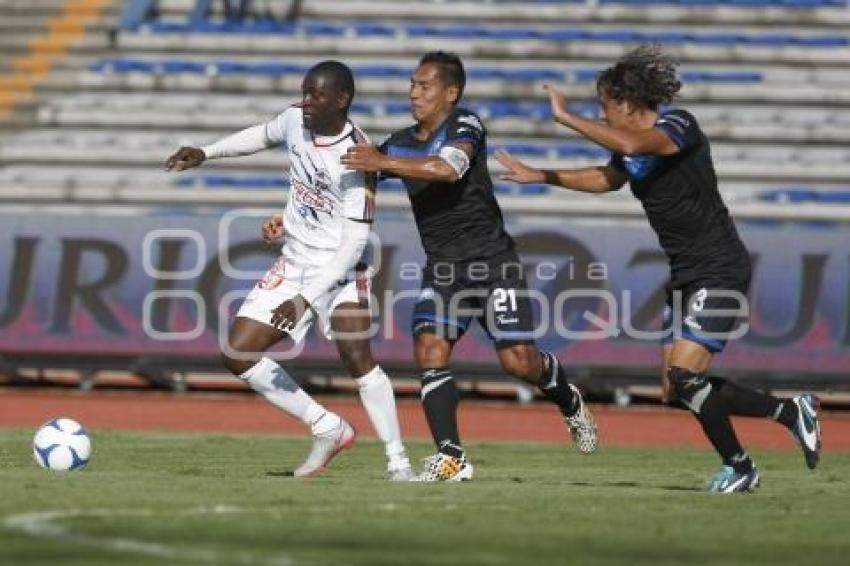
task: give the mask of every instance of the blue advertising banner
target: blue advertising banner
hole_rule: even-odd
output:
[[[207,211],[187,209],[129,210],[81,214],[56,210],[35,215],[0,212],[0,353],[217,357],[222,336],[241,299],[277,257],[278,249],[259,240],[259,224],[270,210]],[[658,365],[660,323],[668,265],[645,220],[556,218],[551,216],[509,215],[508,230],[514,235],[529,278],[541,345],[554,350],[572,366],[652,368]],[[844,224],[740,222],[738,228],[752,254],[754,269],[749,299],[749,329],[717,358],[717,366],[745,370],[839,374],[850,365],[850,229]],[[379,214],[373,242],[376,272],[373,280],[374,348],[378,360],[411,363],[410,317],[419,289],[419,267],[424,257],[409,213],[387,209]],[[459,342],[454,359],[468,363],[495,364],[492,346],[485,333],[476,330]],[[311,332],[301,359],[318,360],[336,359],[336,348],[316,332]]]

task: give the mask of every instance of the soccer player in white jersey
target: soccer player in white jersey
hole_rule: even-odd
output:
[[[374,361],[367,334],[371,322],[368,305],[369,282],[363,257],[374,214],[374,178],[341,165],[340,158],[352,144],[368,142],[362,132],[347,117],[354,94],[353,76],[348,66],[332,60],[315,65],[302,80],[302,103],[293,106],[269,122],[251,127],[202,148],[182,147],[166,161],[166,169],[180,171],[199,165],[208,159],[249,155],[273,146],[286,146],[289,155],[291,187],[286,210],[263,221],[262,234],[267,243],[283,239],[281,255],[245,299],[231,328],[223,359],[225,366],[273,404],[311,427],[314,445],[305,462],[293,472],[295,476],[308,477],[321,473],[331,459],[354,442],[355,431],[343,418],[321,406],[297,385],[285,369],[262,354],[285,337],[299,343],[317,317],[327,338],[335,340],[341,360],[359,387],[360,397],[379,437],[385,444],[390,480],[409,480],[414,477],[402,443],[393,390],[386,374]]]

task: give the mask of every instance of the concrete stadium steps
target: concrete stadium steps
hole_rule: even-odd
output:
[[[35,115],[33,106],[36,98],[34,94],[45,74],[61,65],[67,53],[80,49],[102,55],[111,43],[109,30],[115,27],[109,23],[111,10],[115,8],[116,0],[40,0],[36,1],[4,0],[0,5],[0,51],[4,56],[0,62],[0,132],[23,127],[33,122]]]
[[[280,204],[285,201],[288,184],[280,171],[263,173],[245,166],[244,162],[241,168],[236,166],[225,169],[207,165],[202,168],[180,173],[169,173],[159,168],[131,166],[121,167],[58,164],[48,169],[37,165],[16,165],[0,169],[0,200],[27,199],[34,188],[37,198],[52,199],[64,194],[67,198],[88,198],[92,195],[125,190],[133,191],[139,199],[146,190],[152,198],[161,198],[163,191],[196,192],[203,189],[209,192],[241,192],[255,199],[277,200]],[[781,202],[783,191],[789,194],[788,200],[805,191],[814,194],[850,194],[850,186],[840,184],[834,185],[813,183],[801,186],[791,186],[778,183],[757,182],[722,184],[721,188],[727,203],[742,203],[764,200],[765,194],[774,202]],[[563,201],[588,199],[588,195],[551,187],[546,190],[532,187],[530,191],[523,191],[524,187],[496,180],[498,196],[555,199]],[[624,189],[603,196],[603,202],[627,201],[632,199],[630,192]],[[380,190],[382,197],[387,194],[405,194],[398,183],[383,181]]]
[[[591,59],[609,61],[614,60],[636,45],[617,41],[607,42],[519,40],[509,41],[496,41],[461,38],[408,37],[401,41],[388,41],[386,37],[365,37],[352,41],[341,41],[337,36],[299,36],[224,34],[218,33],[158,34],[122,32],[117,39],[121,50],[243,54],[254,53],[288,53],[336,55],[364,54],[383,55],[389,53],[417,56],[437,48],[453,51],[463,56],[541,60]],[[668,52],[683,61],[694,62],[741,62],[771,64],[801,64],[844,65],[850,58],[850,47],[809,47],[787,46],[681,44],[664,46]]]
[[[64,165],[140,166],[145,165],[153,169],[161,167],[165,159],[180,145],[203,145],[226,133],[222,131],[179,131],[171,132],[118,129],[79,130],[59,129],[39,129],[24,132],[13,136],[0,146],[0,162]],[[712,147],[718,175],[722,182],[764,180],[779,182],[841,182],[850,179],[850,149],[845,146],[803,147],[754,144],[715,143]],[[550,168],[581,167],[605,163],[606,156],[580,152],[553,154],[550,141],[537,144],[541,151],[518,151],[519,156],[534,166]],[[268,151],[237,159],[216,160],[207,165],[216,168],[250,168],[259,171],[284,171],[288,165],[286,154],[281,151]],[[495,137],[488,141],[490,149],[511,146],[512,140]],[[495,176],[503,169],[492,156],[488,163]]]
[[[299,79],[318,59],[317,55],[299,56],[272,54],[268,56],[214,57],[203,57],[193,53],[154,54],[143,52],[130,52],[121,57],[92,60],[84,67],[95,73],[108,74],[198,75],[217,76],[229,75],[271,77],[293,76]],[[732,85],[743,86],[764,85],[777,87],[807,85],[827,87],[850,86],[850,78],[845,69],[800,67],[776,65],[766,67],[746,64],[691,64],[679,66],[680,77],[686,87],[694,88],[705,85]],[[491,82],[498,86],[508,83],[542,84],[548,82],[594,85],[597,74],[610,64],[593,61],[556,61],[531,63],[523,60],[487,59],[471,57],[464,61],[469,82]],[[417,57],[395,56],[388,52],[376,63],[373,57],[345,57],[338,59],[350,65],[359,80],[382,78],[394,81],[407,79],[415,68],[418,61]]]
[[[783,25],[794,24],[802,18],[810,25],[829,27],[850,23],[850,14],[841,7],[827,7],[806,9],[803,17],[799,8],[752,6],[681,6],[660,3],[650,6],[591,2],[538,3],[517,1],[492,3],[479,1],[467,1],[447,2],[437,1],[410,3],[387,0],[312,0],[304,4],[303,13],[305,17],[321,18],[340,17],[375,17],[378,13],[390,17],[418,19],[424,9],[433,20],[462,21],[545,22],[554,20],[583,22],[624,22],[647,23],[657,22],[674,23]]]
[[[27,203],[34,206],[60,204],[64,207],[77,205],[84,206],[115,204],[168,206],[203,203],[210,206],[279,208],[286,199],[288,190],[277,183],[256,188],[240,183],[201,182],[185,176],[193,172],[174,177],[171,184],[153,179],[150,187],[121,181],[113,185],[92,183],[72,178],[64,186],[42,179],[23,179],[23,185],[7,182],[4,171],[0,170],[0,201],[10,204]],[[746,190],[740,186],[733,187],[731,193],[722,185],[721,191],[733,215],[740,219],[766,220],[773,222],[784,220],[826,222],[850,219],[850,187],[835,190],[812,187],[781,187],[766,191]],[[539,215],[552,215],[560,221],[566,217],[643,218],[640,205],[627,190],[599,195],[585,195],[543,186],[521,186],[496,182],[496,196],[507,213],[533,213]],[[403,189],[396,183],[390,186],[382,184],[378,191],[381,208],[408,210],[408,199]],[[122,167],[120,175],[134,174],[134,178],[144,178],[137,172]]]
[[[207,75],[194,73],[161,74],[139,73],[104,73],[88,70],[76,71],[64,71],[45,80],[45,89],[57,91],[91,90],[98,89],[109,90],[246,93],[262,94],[275,93],[295,93],[300,91],[301,77],[295,75],[273,76],[251,75]],[[687,103],[711,101],[785,103],[794,103],[822,105],[850,105],[850,88],[837,88],[833,85],[806,84],[802,81],[796,84],[771,85],[767,84],[687,84],[682,90],[682,100]],[[530,82],[476,80],[470,81],[465,92],[472,97],[514,98],[524,100],[540,98],[544,81]],[[372,95],[407,95],[408,83],[403,79],[366,78],[358,80],[358,93]],[[570,99],[590,100],[596,97],[593,83],[559,84]]]
[[[37,110],[37,122],[42,126],[97,127],[113,127],[122,126],[153,129],[224,128],[238,129],[267,120],[284,109],[288,103],[279,96],[250,97],[215,94],[202,96],[173,94],[104,92],[52,97],[41,103]],[[700,121],[702,127],[713,140],[729,140],[776,141],[806,143],[850,143],[850,109],[828,109],[787,106],[691,105],[687,107]],[[488,101],[469,99],[464,104],[485,117],[489,133],[503,136],[576,137],[575,133],[548,120],[545,115],[548,110],[545,101],[530,107],[528,115],[499,116],[488,110]],[[356,102],[352,115],[356,122],[373,135],[383,135],[412,124],[405,99],[371,99],[360,97]],[[588,104],[588,109],[595,109],[595,105]],[[293,93],[292,101],[298,100]]]
[[[536,23],[558,21],[582,23],[597,22],[668,23],[687,23],[725,25],[732,24],[749,24],[762,26],[793,25],[803,19],[809,26],[840,27],[850,23],[850,13],[843,7],[819,7],[803,8],[784,6],[732,6],[719,2],[715,5],[695,6],[676,5],[672,3],[655,3],[650,6],[609,3],[567,1],[562,3],[544,2],[493,2],[462,0],[448,2],[436,0],[413,2],[401,2],[393,0],[311,0],[303,2],[302,17],[318,19],[375,19],[379,21],[391,18],[403,20],[421,20],[423,13],[427,13],[429,19],[436,21],[472,21]],[[184,17],[194,4],[194,0],[160,0],[160,12],[166,16]],[[215,16],[220,16],[222,10],[215,5]]]

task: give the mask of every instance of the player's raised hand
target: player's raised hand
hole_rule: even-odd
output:
[[[385,157],[376,147],[366,143],[359,143],[348,148],[347,153],[340,158],[341,163],[350,169],[355,170],[371,172],[375,172],[380,171],[382,162]]]
[[[297,295],[291,299],[285,301],[280,305],[272,310],[271,325],[280,330],[287,332],[291,332],[297,325],[309,307],[309,303],[301,295]]]
[[[496,152],[496,160],[509,171],[500,175],[499,178],[503,180],[513,181],[519,183],[540,183],[545,181],[545,177],[542,171],[529,167],[506,151],[501,149]]]
[[[272,244],[279,240],[284,235],[283,218],[283,214],[276,214],[269,217],[263,222],[261,231],[263,240],[267,243]]]
[[[568,113],[566,95],[551,85],[546,83],[543,87],[549,98],[552,115],[554,120],[560,122],[563,115]]]
[[[183,146],[168,158],[165,163],[165,170],[170,171],[174,170],[181,171],[195,167],[203,163],[206,159],[206,155],[201,149],[187,146]]]

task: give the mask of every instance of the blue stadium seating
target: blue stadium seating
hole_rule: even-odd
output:
[[[309,66],[278,62],[211,61],[207,62],[173,60],[147,61],[121,58],[102,60],[90,66],[91,70],[98,72],[123,73],[135,72],[173,74],[185,73],[202,74],[212,73],[225,75],[230,74],[262,75],[271,76],[301,75],[308,70]],[[510,69],[495,67],[478,67],[467,70],[471,79],[486,80],[490,79],[517,82],[548,81],[595,82],[599,69],[576,69],[565,71],[548,68],[526,68]],[[756,83],[764,81],[762,74],[756,71],[724,72],[700,71],[685,71],[680,75],[685,82],[702,83],[706,82],[719,83]],[[412,69],[404,66],[380,65],[359,65],[352,68],[358,77],[381,78],[409,78]]]
[[[735,45],[739,44],[773,46],[836,47],[847,46],[850,42],[846,35],[836,34],[814,35],[800,35],[781,33],[699,33],[668,31],[655,33],[635,30],[598,30],[575,28],[565,28],[552,30],[530,27],[514,27],[506,28],[475,25],[436,25],[409,24],[397,26],[396,32],[412,37],[483,39],[506,41],[521,39],[533,39],[562,42],[579,41],[626,43],[690,43],[716,45]],[[222,33],[324,36],[342,36],[349,32],[355,34],[361,29],[372,35],[378,32],[385,36],[390,30],[371,24],[340,25],[314,21],[305,21],[295,24],[271,21],[227,22],[203,20],[183,22],[156,22],[142,25],[144,29],[156,33]]]
[[[598,0],[601,5],[630,5],[641,6],[666,5],[695,7],[700,6],[766,7],[809,8],[836,7],[848,7],[848,0]],[[565,3],[584,4],[586,0],[526,0],[530,3],[545,4],[561,4]],[[518,0],[479,0],[484,2],[500,4],[511,3],[515,4]]]
[[[258,176],[242,177],[223,175],[206,174],[202,175],[179,177],[174,182],[175,185],[181,187],[194,187],[199,185],[209,188],[239,188],[262,189],[277,189],[289,187],[288,179],[282,176]]]
[[[218,174],[203,174],[190,176],[181,176],[174,181],[175,186],[188,188],[203,187],[207,189],[271,189],[276,190],[289,187],[289,180],[283,175],[263,175],[241,176]],[[497,181],[494,185],[494,192],[499,195],[509,195],[536,196],[545,195],[550,191],[550,187],[541,184],[525,185]],[[378,185],[380,191],[401,192],[405,190],[401,181],[397,179],[382,179]]]
[[[846,189],[837,189],[821,190],[802,187],[790,187],[777,189],[763,192],[758,196],[759,200],[769,202],[792,203],[813,203],[836,204],[846,204],[850,203],[850,188]]]

